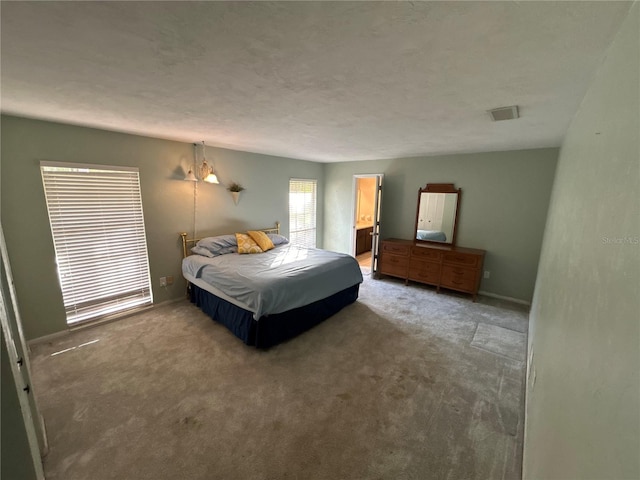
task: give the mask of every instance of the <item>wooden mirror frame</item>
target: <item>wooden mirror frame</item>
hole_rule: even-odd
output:
[[[425,187],[418,190],[418,197],[417,201],[415,225],[413,237],[413,240],[420,243],[426,243],[447,246],[445,245],[455,246],[457,231],[457,226],[459,213],[461,193],[461,188],[456,189],[453,183],[442,183],[438,184],[432,183],[427,183]],[[450,193],[457,194],[455,216],[453,220],[453,230],[451,242],[445,242],[430,240],[417,239],[418,226],[420,211],[420,207],[421,195],[424,193]]]

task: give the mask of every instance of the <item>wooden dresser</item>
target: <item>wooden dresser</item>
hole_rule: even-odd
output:
[[[403,278],[407,284],[409,280],[436,286],[439,293],[440,287],[472,294],[475,303],[480,283],[485,250],[421,243],[409,240],[393,239],[388,239],[381,242],[379,265],[379,273],[387,275]]]

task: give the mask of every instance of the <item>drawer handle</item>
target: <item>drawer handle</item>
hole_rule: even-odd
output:
[[[457,285],[461,285],[465,283],[464,282],[460,282],[453,280],[452,279],[452,283]]]
[[[474,258],[466,257],[446,257],[446,260],[450,262],[460,263],[464,264],[468,264],[475,263],[476,260]]]

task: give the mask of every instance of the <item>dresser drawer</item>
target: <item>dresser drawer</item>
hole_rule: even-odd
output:
[[[409,268],[409,279],[416,281],[425,283],[438,284],[440,276],[440,264],[421,260],[413,260]]]
[[[478,271],[477,270],[450,265],[442,265],[441,286],[464,291],[475,292]]]
[[[382,274],[398,276],[403,278],[407,277],[409,262],[409,257],[383,253],[380,258],[380,270]]]
[[[411,257],[418,259],[426,259],[437,262],[440,262],[443,253],[437,250],[414,246],[411,250]]]
[[[480,258],[478,255],[468,254],[457,252],[448,252],[443,254],[443,263],[459,265],[470,267],[477,267]]]
[[[409,256],[410,249],[410,245],[405,245],[396,243],[388,242],[382,242],[382,253],[387,253],[399,255]]]
[[[472,294],[475,301],[479,286],[485,251],[478,249],[424,243],[408,240],[390,238],[380,242],[379,273],[404,279],[406,284],[410,281],[435,285],[439,294],[441,287]]]

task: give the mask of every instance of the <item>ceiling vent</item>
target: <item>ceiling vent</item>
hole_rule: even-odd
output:
[[[493,121],[511,120],[519,118],[518,106],[509,106],[507,107],[502,107],[490,110],[489,109],[489,113]]]

